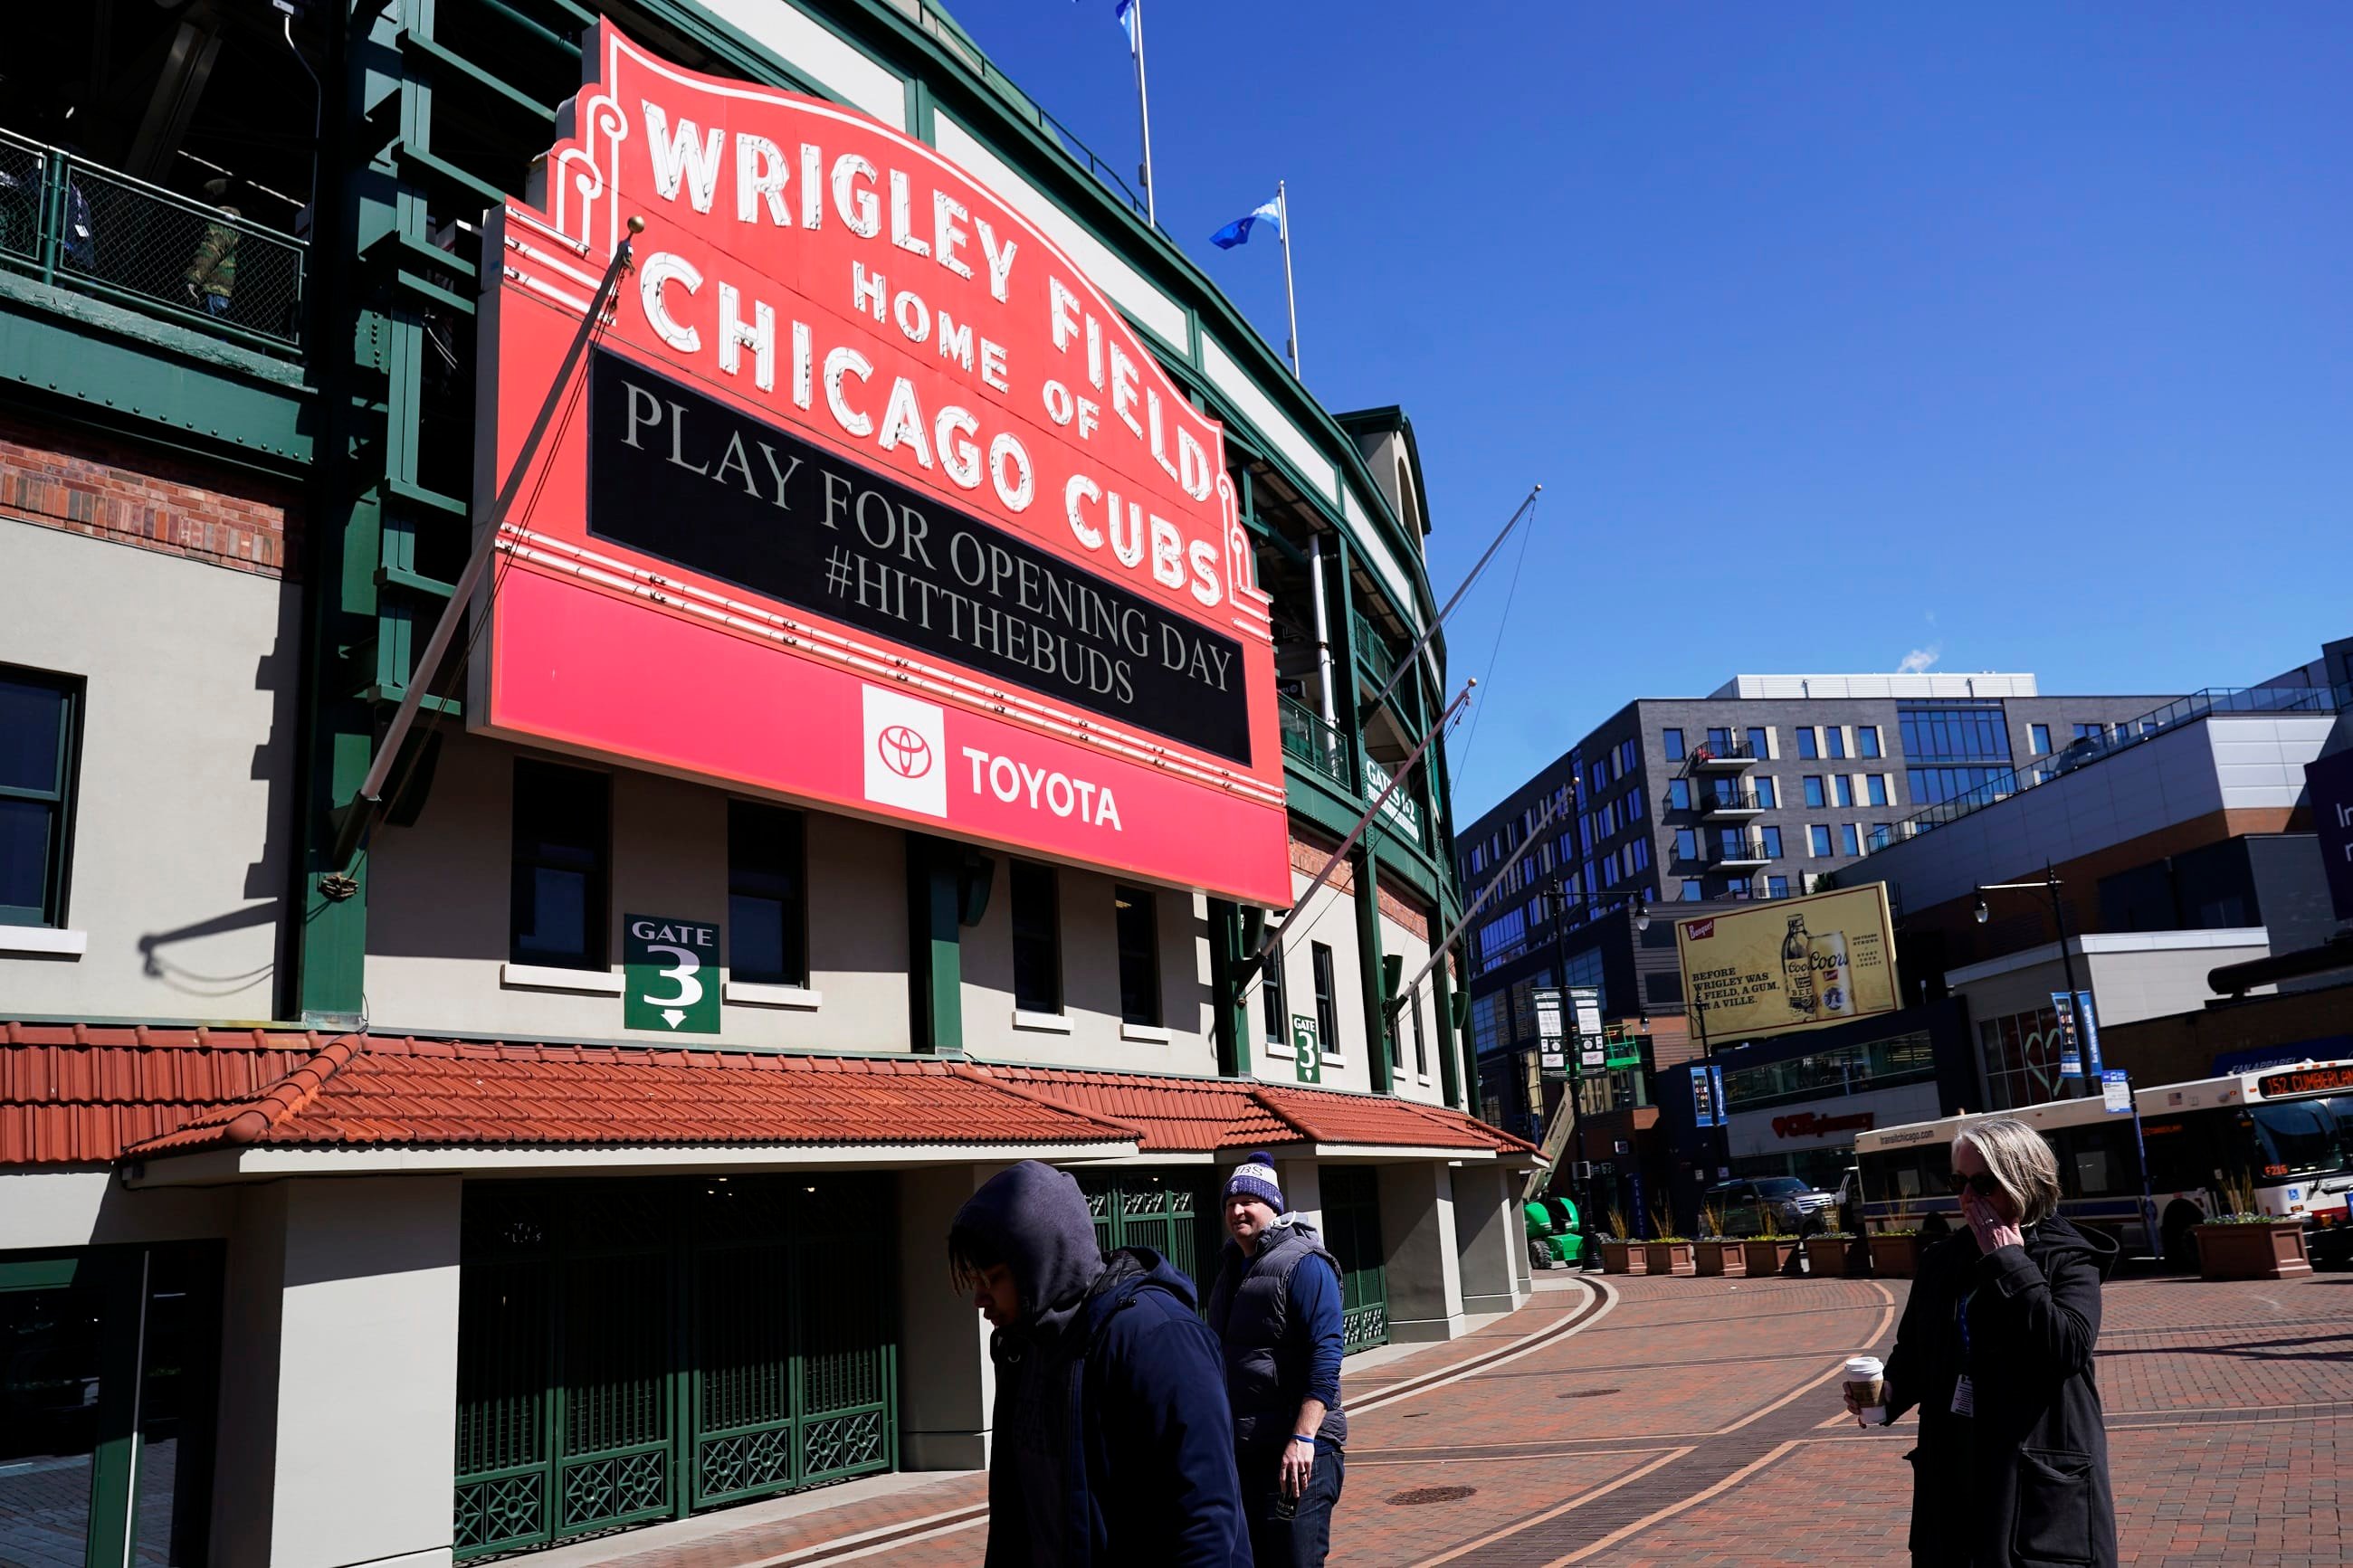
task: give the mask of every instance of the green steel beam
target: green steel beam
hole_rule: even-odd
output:
[[[965,848],[962,845],[909,831],[904,837],[909,907],[909,972],[911,1044],[915,1053],[944,1057],[964,1056],[961,1014],[961,870]]]
[[[1238,980],[1245,952],[1240,906],[1230,900],[1213,898],[1208,901],[1211,962],[1211,989],[1213,999],[1213,1025],[1220,1077],[1249,1078],[1252,1072],[1249,1008]]]

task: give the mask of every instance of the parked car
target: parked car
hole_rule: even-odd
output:
[[[1727,1237],[1751,1237],[1770,1229],[1799,1236],[1831,1228],[1836,1223],[1837,1194],[1813,1188],[1794,1177],[1762,1177],[1721,1183],[1707,1189],[1703,1202],[1720,1215]]]

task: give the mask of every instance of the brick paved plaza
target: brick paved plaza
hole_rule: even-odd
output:
[[[1547,1568],[1572,1563],[1858,1565],[1905,1562],[1912,1420],[1889,1432],[1859,1433],[1841,1415],[1835,1373],[1846,1353],[1888,1346],[1906,1288],[1904,1280],[1619,1279],[1591,1284],[1554,1276],[1527,1308],[1461,1342],[1370,1367],[1348,1377],[1353,1437],[1333,1562],[1373,1568],[1447,1563],[1467,1568]],[[2129,1278],[2108,1286],[2099,1352],[2125,1563],[2303,1568],[2347,1561],[2340,1473],[2353,1443],[2353,1273],[2335,1271],[2287,1281],[2224,1285],[2171,1277]],[[783,1568],[853,1560],[934,1568],[978,1568],[985,1541],[982,1478],[962,1475],[816,1494],[765,1512],[713,1515],[661,1536],[624,1537],[544,1554],[542,1563],[640,1568]]]

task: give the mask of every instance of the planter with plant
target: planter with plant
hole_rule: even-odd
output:
[[[1695,1274],[1705,1277],[1745,1276],[1746,1269],[1745,1248],[1740,1241],[1724,1236],[1721,1213],[1713,1207],[1704,1205],[1701,1212],[1700,1237],[1694,1246]]]
[[[2283,1279],[2312,1273],[2305,1227],[2301,1221],[2266,1215],[2256,1211],[2253,1182],[2242,1175],[2236,1181],[2223,1183],[2223,1194],[2232,1210],[2191,1228],[2202,1278],[2209,1280]]]
[[[1883,1278],[1913,1278],[1916,1276],[1924,1239],[1917,1228],[1889,1228],[1873,1234],[1869,1239],[1869,1251],[1873,1272]]]
[[[1605,1273],[1621,1275],[1645,1272],[1645,1252],[1643,1247],[1629,1239],[1630,1228],[1621,1209],[1611,1207],[1605,1212],[1604,1231],[1599,1240]]]
[[[1767,1277],[1791,1271],[1799,1243],[1797,1237],[1773,1231],[1747,1238],[1743,1245],[1746,1275],[1750,1277]]]
[[[1867,1248],[1857,1247],[1857,1237],[1851,1232],[1833,1230],[1814,1233],[1804,1239],[1809,1272],[1817,1277],[1866,1277],[1870,1269],[1871,1256]]]
[[[1652,1220],[1655,1234],[1645,1245],[1647,1272],[1652,1275],[1692,1275],[1696,1271],[1693,1247],[1689,1238],[1676,1233],[1675,1218],[1671,1207],[1662,1201],[1658,1205]]]

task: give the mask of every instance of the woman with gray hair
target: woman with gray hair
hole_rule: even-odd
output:
[[[2119,1252],[2114,1238],[2079,1229],[2056,1213],[2061,1182],[2051,1145],[2023,1121],[2003,1117],[1974,1122],[1955,1137],[1951,1176],[1968,1227],[1925,1250],[1885,1370],[1885,1421],[1919,1409],[1910,1546],[1915,1568],[2026,1568],[2045,1563],[2113,1568],[2118,1560],[2103,1416],[2092,1355],[2100,1325],[2102,1282]]]

